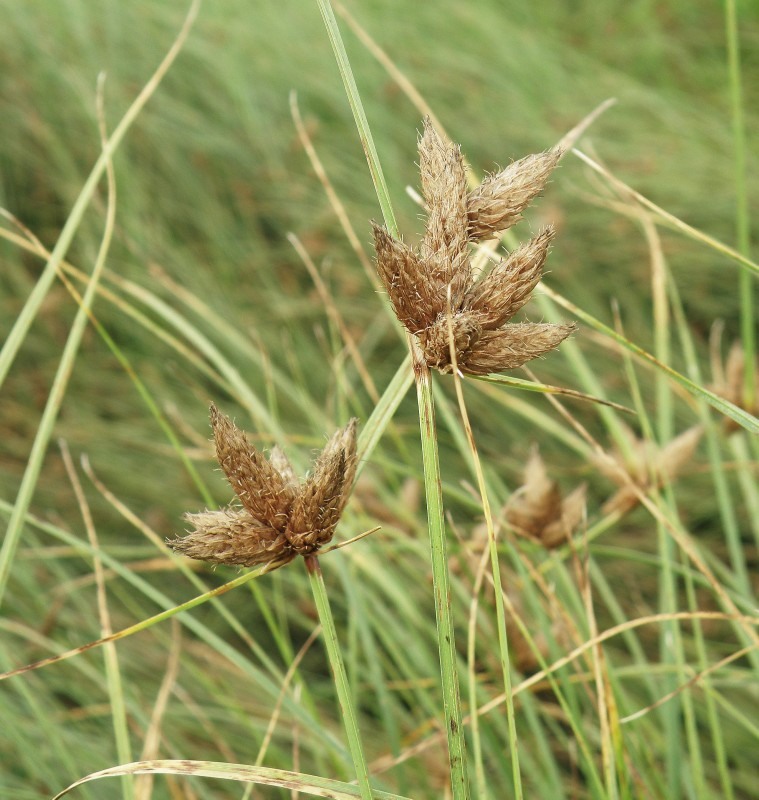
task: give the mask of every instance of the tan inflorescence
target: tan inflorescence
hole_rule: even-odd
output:
[[[470,259],[469,244],[493,237],[516,223],[529,203],[540,193],[562,154],[558,148],[529,156],[486,178],[474,191],[467,191],[465,167],[459,146],[445,144],[428,118],[419,145],[421,184],[427,211],[426,231],[416,250],[391,235],[383,226],[373,225],[378,272],[401,323],[418,339],[427,365],[443,372],[451,372],[450,343],[453,339],[457,367],[463,373],[482,375],[515,368],[552,350],[576,328],[573,324],[507,323],[522,307],[539,281],[554,231],[550,226],[502,260],[483,279],[475,280]]]
[[[648,439],[638,438],[626,425],[621,428],[627,441],[626,454],[616,450],[609,454],[610,458],[593,457],[592,459],[601,472],[620,487],[602,506],[603,513],[627,513],[640,503],[641,494],[647,494],[653,489],[659,489],[675,480],[680,473],[692,463],[693,457],[704,430],[699,424],[688,429],[660,447]]]
[[[330,541],[350,493],[356,472],[356,419],[334,434],[316,461],[312,472],[305,480],[299,481],[283,451],[275,446],[268,459],[247,441],[246,435],[212,405],[210,415],[217,459],[241,505],[218,510],[186,514],[184,518],[194,526],[193,532],[167,542],[174,550],[192,558],[216,564],[247,566],[268,565],[272,568],[284,565],[299,555],[313,554]]]
[[[555,548],[568,542],[575,531],[581,524],[585,515],[586,488],[583,483],[564,497],[557,483],[549,477],[544,463],[536,447],[528,459],[524,472],[523,485],[513,493],[504,510],[504,516],[509,525],[518,533],[539,542],[546,548]]]

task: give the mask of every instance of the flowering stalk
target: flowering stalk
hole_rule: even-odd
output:
[[[342,657],[329,601],[317,554],[305,556],[305,561],[318,614],[323,630],[323,636],[334,679],[353,764],[356,770],[361,800],[372,800],[373,795],[369,781],[368,769],[361,740],[349,682]]]
[[[492,237],[517,222],[523,210],[542,189],[562,152],[556,149],[522,159],[501,172],[486,179],[477,189],[468,193],[463,162],[459,147],[446,145],[427,118],[418,146],[422,189],[428,215],[425,233],[416,250],[403,243],[397,233],[375,224],[373,228],[378,271],[400,323],[408,330],[418,396],[436,613],[453,794],[455,798],[469,797],[465,743],[462,732],[458,673],[450,601],[447,551],[431,385],[430,368],[479,375],[514,368],[553,349],[574,330],[574,325],[507,323],[526,302],[539,281],[554,231],[549,227],[495,266],[486,277],[475,281],[469,255],[470,243]],[[522,795],[514,751],[516,796]],[[507,655],[503,670],[509,686]],[[512,712],[512,746],[516,743]]]
[[[453,800],[466,800],[469,796],[466,750],[462,720],[456,652],[450,602],[446,536],[443,515],[442,492],[429,365],[416,329],[408,326],[400,314],[399,318],[409,333],[408,340],[417,388],[429,533],[431,542],[433,585],[435,596],[437,631],[440,652],[445,720],[450,762]],[[391,252],[400,253],[399,266],[403,267],[408,252],[400,242],[388,190],[338,26],[328,0],[317,0],[334,52],[364,149],[383,215],[386,228],[376,227]],[[520,180],[526,174],[518,169],[501,176],[501,184],[491,179],[471,201],[472,220],[469,216],[470,206],[466,206],[467,219],[466,240],[481,238],[489,224],[489,230],[504,222],[513,223],[532,197],[540,191],[542,184],[524,201],[525,182]],[[390,285],[403,278],[390,263],[382,265],[378,250],[378,270],[384,281],[383,270],[390,279]],[[516,176],[510,185],[514,188],[512,207],[508,208],[503,201],[503,180],[509,175]],[[456,264],[463,276],[472,275],[467,260],[457,257]],[[445,310],[448,287],[443,284],[437,311]],[[401,306],[407,309],[415,303],[413,297],[416,290],[413,281],[405,283],[411,293],[409,305]],[[423,274],[412,257],[407,262],[417,278]],[[430,235],[426,256],[433,256],[437,243]],[[403,300],[401,293],[392,292],[384,282],[397,313],[396,298]],[[440,210],[444,210],[445,194],[432,192],[434,181],[428,182],[432,194],[441,198]],[[435,230],[446,232],[444,215],[438,214],[439,223]],[[457,184],[458,200],[453,201],[460,220],[461,191]],[[444,277],[448,268],[437,258],[433,258]],[[478,354],[493,361],[493,344],[489,350]],[[462,248],[460,228],[455,226],[457,247]],[[460,364],[467,366],[469,359],[463,352]],[[491,317],[489,321],[491,332],[498,328]],[[500,203],[493,209],[493,197],[501,197]],[[477,364],[484,368],[487,362],[481,358]],[[457,280],[457,288],[470,282]],[[501,350],[508,350],[507,342],[503,341]],[[430,161],[430,176],[435,165]],[[440,256],[446,251],[444,242]],[[428,306],[424,313],[434,310]]]
[[[409,336],[417,392],[429,536],[430,540],[432,575],[443,694],[443,706],[448,744],[452,793],[454,800],[467,800],[470,796],[466,745],[462,717],[457,657],[452,613],[446,532],[444,520],[442,491],[431,377],[430,371],[419,348]]]
[[[317,556],[319,549],[330,541],[351,491],[356,472],[357,458],[356,419],[334,434],[317,459],[310,475],[303,481],[298,480],[284,452],[275,447],[267,458],[249,443],[244,433],[212,404],[210,411],[216,456],[240,504],[217,510],[185,514],[195,530],[167,542],[175,551],[208,563],[242,566],[262,566],[268,571],[284,566],[300,555],[304,556],[333,674],[362,800],[371,800],[372,792],[351,695],[337,639],[335,626]]]

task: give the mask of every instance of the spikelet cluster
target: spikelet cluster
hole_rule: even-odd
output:
[[[518,533],[536,541],[548,549],[557,547],[568,542],[575,531],[581,523],[585,513],[586,488],[583,483],[564,497],[557,483],[549,477],[544,463],[536,447],[531,453],[525,468],[522,486],[514,492],[504,510],[504,517],[511,527]]]
[[[271,568],[282,566],[300,555],[313,554],[330,541],[350,493],[356,472],[356,419],[334,434],[317,459],[310,475],[300,482],[283,451],[275,446],[268,459],[247,441],[246,435],[212,404],[210,414],[217,459],[240,503],[223,509],[186,514],[185,519],[195,527],[189,534],[166,542],[176,551],[192,558],[218,564],[246,566],[267,565]]]
[[[647,493],[674,481],[681,472],[691,464],[697,447],[703,434],[703,429],[699,424],[686,430],[660,447],[650,440],[638,438],[626,425],[621,428],[627,441],[626,454],[617,451],[610,453],[611,460],[594,457],[592,459],[601,472],[619,486],[618,490],[606,501],[602,508],[603,513],[627,513],[640,503],[640,492]]]
[[[446,144],[435,130],[430,120],[426,118],[419,146],[421,185],[427,211],[426,231],[416,250],[395,238],[383,226],[373,225],[378,272],[400,321],[418,340],[428,366],[444,372],[451,371],[451,328],[458,370],[476,376],[512,369],[553,349],[575,329],[574,325],[507,323],[524,306],[540,279],[554,231],[550,226],[502,260],[483,279],[475,280],[469,254],[470,244],[492,237],[515,224],[528,204],[540,193],[562,154],[558,148],[529,156],[486,178],[478,188],[468,192],[464,162],[458,146]]]

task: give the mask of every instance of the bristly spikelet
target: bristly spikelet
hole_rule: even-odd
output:
[[[355,476],[356,468],[356,421],[354,418],[346,428],[335,433],[327,444],[315,463],[313,472],[301,487],[292,508],[286,532],[287,539],[294,552],[304,555],[314,551],[331,540],[334,531],[345,504]]]
[[[425,234],[419,248],[420,257],[424,264],[431,295],[437,298],[451,286],[452,302],[457,305],[470,281],[471,268],[468,256],[467,182],[463,158],[458,146],[446,146],[429,121],[425,120],[424,131],[418,142],[422,190],[428,212]]]
[[[298,481],[288,460],[280,448],[274,448],[268,460],[248,442],[244,433],[212,404],[210,413],[217,459],[242,506],[184,515],[195,529],[187,535],[166,542],[176,551],[193,558],[216,564],[247,566],[266,565],[270,568],[282,566],[298,556],[315,553],[331,540],[350,493],[356,472],[356,419],[334,434],[316,461],[311,475],[302,483]]]
[[[575,329],[575,325],[531,324],[507,324],[508,320],[526,303],[540,279],[554,230],[549,226],[494,267],[481,281],[474,280],[469,254],[469,242],[489,237],[515,224],[528,204],[540,193],[562,154],[558,149],[526,157],[485,180],[476,190],[467,193],[464,161],[458,146],[446,144],[436,131],[429,119],[425,119],[419,149],[422,190],[427,210],[426,230],[417,251],[395,238],[384,228],[373,223],[378,272],[400,322],[418,338],[427,365],[448,373],[452,369],[450,347],[452,337],[457,366],[460,372],[479,375],[515,368],[552,350]]]
[[[532,201],[542,190],[561,157],[562,151],[557,148],[541,153],[530,155],[513,163],[500,172],[486,177],[479,186],[469,194],[467,205],[469,238],[475,241],[489,238],[511,227],[521,219],[521,214]]]
[[[486,276],[471,287],[467,294],[467,305],[469,309],[480,314],[482,323],[486,328],[493,329],[501,326],[517,312],[528,301],[533,290],[541,279],[543,266],[548,254],[548,248],[555,235],[555,229],[549,225],[535,237],[517,248],[506,259],[499,262]]]
[[[244,432],[240,431],[229,418],[219,412],[215,405],[210,406],[210,417],[214,438],[216,457],[232,488],[245,509],[254,519],[263,520],[276,530],[283,530],[287,522],[287,511],[294,501],[295,491],[291,484],[285,482],[281,473],[258,451],[249,444]]]

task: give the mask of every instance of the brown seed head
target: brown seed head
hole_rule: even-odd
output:
[[[584,485],[579,486],[564,499],[557,483],[549,478],[543,461],[537,449],[533,449],[526,466],[523,486],[514,493],[507,504],[504,511],[507,522],[519,533],[539,541],[546,548],[556,547],[567,542],[583,519],[585,511],[585,500],[586,490]]]
[[[300,554],[309,555],[331,540],[351,490],[356,471],[356,419],[334,434],[315,463],[312,474],[302,483],[298,481],[287,458],[279,448],[275,448],[268,460],[248,442],[244,434],[212,405],[211,418],[217,457],[243,508],[235,507],[184,515],[195,529],[187,535],[166,542],[175,550],[193,558],[219,564],[250,566],[265,564],[272,568],[284,565]]]
[[[618,452],[612,454],[612,462],[596,457],[594,461],[599,470],[620,487],[606,502],[601,509],[606,513],[626,513],[639,504],[641,490],[645,493],[675,480],[686,466],[691,463],[698,444],[703,434],[703,429],[699,424],[683,432],[658,449],[652,441],[638,438],[629,428],[623,428],[628,441],[628,459]]]
[[[385,228],[373,225],[378,271],[398,318],[409,332],[417,336],[427,364],[445,373],[452,370],[450,349],[451,329],[457,366],[462,373],[481,375],[515,368],[552,350],[574,330],[575,325],[527,324],[506,324],[527,301],[540,279],[554,231],[550,226],[510,254],[479,281],[474,280],[467,244],[513,225],[529,202],[540,192],[562,153],[556,149],[522,159],[486,181],[475,191],[467,194],[464,162],[459,147],[445,142],[426,118],[419,146],[421,183],[428,214],[424,236],[416,251],[392,236]]]

